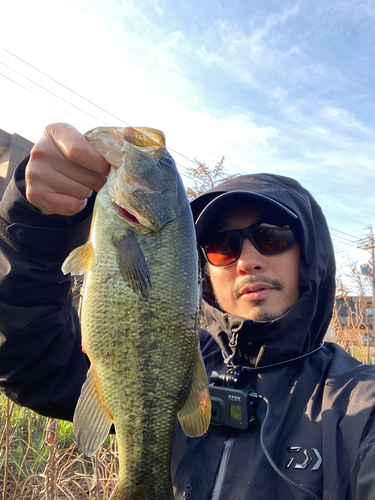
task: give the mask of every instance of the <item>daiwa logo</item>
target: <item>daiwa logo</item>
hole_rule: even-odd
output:
[[[290,457],[286,465],[286,469],[294,468],[295,469],[306,470],[312,464],[310,471],[317,471],[320,467],[322,463],[322,457],[320,453],[316,448],[307,449],[305,448],[301,453],[302,447],[287,447],[288,453],[300,455],[295,457]]]

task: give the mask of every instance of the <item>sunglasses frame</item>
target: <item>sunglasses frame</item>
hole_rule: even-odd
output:
[[[292,248],[296,240],[295,229],[293,225],[289,223],[276,225],[265,221],[261,221],[251,225],[243,229],[237,230],[231,230],[214,233],[217,234],[234,233],[238,236],[240,243],[239,248],[239,252],[235,260],[229,262],[224,264],[215,264],[210,261],[206,253],[204,246],[199,245],[207,262],[215,267],[224,267],[233,264],[238,261],[241,255],[243,246],[243,241],[244,237],[248,237],[257,251],[263,255],[275,255],[286,251]],[[280,250],[272,252],[265,252],[260,249],[254,239],[252,232],[256,227],[263,225],[264,224],[274,226],[275,228],[280,227],[284,227],[288,226],[292,233],[292,242],[287,248]]]

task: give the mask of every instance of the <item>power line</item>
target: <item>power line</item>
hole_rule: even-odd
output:
[[[330,211],[325,209],[324,212],[326,212],[341,218],[347,220],[351,222],[359,225],[363,227],[366,224],[362,224],[357,221],[354,221],[348,218],[343,216]]]
[[[120,121],[126,125],[130,126],[126,121],[116,116],[89,100],[55,79],[51,77],[37,68],[12,53],[6,49],[2,47],[0,47],[3,50],[33,69],[54,82],[71,92],[100,110],[113,117]],[[35,85],[41,88],[48,93],[52,94],[53,96],[74,107],[79,111],[96,120],[102,122],[101,120],[75,105],[46,88],[26,76],[1,62],[0,63],[1,64],[17,74],[21,76]],[[196,164],[196,161],[169,147],[168,149],[188,160],[195,164]],[[27,90],[35,95],[35,93],[23,86],[12,80],[8,78],[9,80]],[[185,173],[184,172],[184,177],[194,180],[192,177]],[[180,164],[176,163],[178,165],[183,169],[187,170],[187,168]]]
[[[29,117],[31,116],[27,116],[11,113],[0,108],[0,114],[2,114],[11,116],[24,119],[25,120],[30,120],[41,123],[45,124],[44,120],[43,123],[40,118],[36,118],[35,116]],[[78,127],[82,125],[82,120],[81,118],[79,124],[76,120],[79,118],[74,115],[75,120],[70,121],[70,125],[72,125],[76,127]],[[70,114],[72,114],[67,111],[66,112]],[[53,103],[50,104],[54,105]]]
[[[47,92],[50,93],[59,99],[60,99],[66,102],[70,105],[75,107],[77,106],[75,106],[69,102],[64,100],[64,99],[45,88],[40,85],[32,80],[6,65],[0,61],[0,64],[4,66],[34,84],[40,87]],[[36,96],[37,94],[32,90],[19,83],[5,75],[1,73],[0,72],[0,76],[1,76],[6,79],[27,91]],[[77,115],[74,115],[67,110],[65,108],[64,111],[65,112],[70,115],[75,117]],[[58,107],[55,103],[49,100],[46,101],[56,107]],[[83,113],[87,114],[85,111],[81,110]]]
[[[344,236],[350,236],[348,237],[352,238],[356,240],[359,240],[359,238],[350,234],[344,232],[331,227],[328,228],[332,231],[335,231],[339,233],[346,235]]]
[[[360,248],[357,244],[349,243],[341,241],[335,241],[333,238],[333,244],[335,248],[342,248],[340,247],[347,248]]]
[[[85,114],[99,121],[98,118],[91,115],[57,95],[34,81],[18,72],[12,68],[11,68],[0,61],[0,65],[1,64],[11,70],[38,86],[47,92],[50,93],[59,99],[65,102],[74,107]],[[175,162],[183,171],[184,172],[180,172],[183,176],[191,180],[196,180],[186,173],[184,171],[187,171],[187,168],[179,163]],[[33,91],[16,82],[15,81],[0,73],[0,75],[23,88],[33,94],[36,95]],[[173,151],[183,157],[195,163],[194,160],[190,160],[189,158],[174,150],[171,148],[167,148]],[[123,122],[124,124],[128,124],[124,121]]]
[[[347,251],[347,249],[344,249],[340,250],[335,250],[335,254],[346,253]]]
[[[54,82],[71,92],[90,104],[116,119],[129,126],[131,126],[127,122],[120,118],[114,115],[98,105],[81,95],[47,74],[37,68],[21,58],[17,56],[0,45],[0,49],[1,49],[22,62],[33,69],[49,79]],[[93,117],[94,118],[97,120],[97,118]]]
[[[98,120],[99,119],[90,114],[63,98],[51,91],[51,90],[47,89],[41,85],[29,78],[10,67],[1,62],[0,63],[1,64],[9,69],[42,89],[47,92],[71,106],[82,112],[87,115],[96,120]]]
[[[358,246],[358,242],[355,242],[337,237],[335,235],[331,235],[332,240],[336,241],[338,245],[339,244],[340,244],[348,246]]]
[[[99,119],[90,114],[66,100],[56,94],[48,89],[47,89],[33,80],[20,73],[12,68],[5,64],[0,61],[0,64],[4,66],[27,80],[41,88],[45,91],[51,94],[66,103],[74,107],[80,111],[94,119],[99,121]],[[12,80],[1,73],[0,75],[23,88],[33,94],[36,95],[33,91]],[[75,92],[71,91],[83,99],[89,102],[100,109],[106,112],[103,108],[101,108],[85,98],[84,98]],[[196,180],[185,172],[181,172],[181,175],[191,180]],[[168,148],[183,157],[195,163],[196,162],[176,151],[171,148]],[[187,171],[186,167],[176,162],[175,163],[185,171]],[[54,81],[60,83],[42,72],[41,73]],[[121,120],[124,124],[129,125],[128,123],[123,120]],[[61,85],[69,90],[69,88],[61,84]],[[33,69],[37,69],[30,65]],[[26,62],[20,59],[27,64]]]
[[[180,155],[181,156],[186,159],[190,161],[195,164],[198,163],[194,160],[193,160],[182,154],[170,147],[168,147],[168,150]]]
[[[67,90],[101,111],[114,118],[124,124],[130,127],[129,123],[98,105],[49,75],[34,66],[15,54],[1,46],[0,47],[2,50],[21,62]],[[42,89],[46,92],[51,94],[58,99],[77,109],[77,110],[93,119],[102,123],[104,123],[93,115],[63,98],[29,78],[3,63],[1,61],[0,63],[4,66]],[[168,147],[169,150],[191,162],[196,164],[196,161],[177,151],[172,148]],[[335,213],[325,209],[325,212],[330,213],[341,218],[360,225],[364,226],[357,221],[354,221],[341,215]],[[2,76],[17,85],[34,94],[34,92],[4,75],[0,74]],[[353,236],[338,230],[331,228],[329,228],[352,238],[356,238]],[[230,165],[239,171],[244,173],[248,173],[236,166],[230,163]],[[194,180],[192,177],[185,173],[183,173],[184,177]],[[187,171],[187,167],[176,163],[178,165]],[[70,114],[72,114],[65,110],[64,111]],[[207,151],[209,154],[214,155],[213,154]]]
[[[0,73],[0,77],[1,76],[6,79],[17,85],[31,93],[35,95],[36,94],[29,89],[25,87],[17,82],[16,82],[10,78]]]
[[[334,242],[334,246],[337,248],[341,248],[339,247],[346,248],[360,248],[356,245],[354,244],[344,243],[346,242],[342,242],[338,241],[340,242]]]
[[[340,243],[348,245],[357,246],[358,246],[359,240],[357,242],[343,238],[340,236],[335,235],[331,235],[331,236],[333,239],[337,239]]]
[[[18,56],[1,46],[0,45],[0,49],[6,52],[13,57],[19,60],[34,70],[38,72],[47,78],[61,86],[80,98],[119,121],[124,124],[130,126],[130,124],[121,118],[106,110],[92,101],[88,99],[52,77],[37,68]],[[45,88],[28,78],[21,74],[25,78],[57,97],[78,109],[78,110],[99,121],[97,118],[83,110],[74,105]],[[193,163],[196,164],[196,161],[173,149],[168,146],[168,149],[179,155],[184,158]],[[240,171],[245,172],[238,167],[232,164],[233,167]],[[19,74],[16,70],[9,68],[13,71]],[[7,66],[3,63],[0,63],[5,66]]]
[[[359,245],[360,239],[352,235],[336,229],[329,227],[334,247],[335,254],[345,253],[350,249],[356,248],[360,249]],[[342,235],[349,237],[347,238],[340,235]],[[339,232],[341,234],[335,234]]]
[[[343,247],[338,247],[340,248],[334,247],[334,252],[335,254],[346,253],[350,252],[351,253],[353,252],[353,248]]]
[[[130,126],[128,123],[87,99],[71,89],[43,72],[7,50],[2,47],[0,47],[2,49],[32,68],[48,78],[94,106],[104,112],[120,121],[126,125]],[[101,120],[63,98],[31,79],[27,77],[21,73],[15,70],[2,62],[0,63],[4,66],[42,89],[48,93],[52,94],[55,97],[72,106],[81,112],[94,119],[98,121],[102,121]],[[175,150],[169,147],[168,149],[190,161],[196,164],[196,161],[193,160]],[[191,180],[195,180],[194,178],[185,173],[180,172],[183,176]],[[36,93],[12,80],[11,81],[32,93],[34,94]],[[177,165],[186,171],[187,169],[186,167],[176,162],[176,166]]]

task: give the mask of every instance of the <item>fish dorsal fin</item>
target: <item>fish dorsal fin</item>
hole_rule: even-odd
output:
[[[92,456],[97,452],[109,433],[113,420],[104,407],[103,400],[98,387],[92,366],[87,374],[87,378],[82,388],[81,393],[75,411],[73,419],[73,430],[77,445],[83,453],[88,456]]]
[[[153,147],[157,148],[165,147],[165,136],[163,132],[159,130],[147,127],[125,127],[124,130],[124,137],[126,141],[135,146],[144,148]]]
[[[113,237],[113,242],[116,248],[117,254],[117,259],[120,271],[125,281],[131,286],[135,293],[141,293],[145,299],[148,297],[149,288],[153,285],[151,285],[150,275],[146,260],[142,250],[137,241],[133,232],[129,230],[124,238],[121,240]]]
[[[65,260],[62,266],[62,270],[64,274],[72,273],[70,275],[81,275],[87,273],[91,268],[91,264],[93,253],[92,245],[90,240],[85,243],[85,244],[78,247],[73,250],[68,256]]]
[[[195,437],[203,435],[207,430],[210,422],[211,414],[211,403],[210,399],[206,373],[200,351],[198,350],[197,360],[189,393],[184,405],[178,413],[178,418],[182,428],[186,435],[190,437]]]

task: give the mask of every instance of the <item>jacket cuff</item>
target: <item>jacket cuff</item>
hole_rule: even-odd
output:
[[[13,176],[8,185],[0,204],[0,235],[12,247],[18,252],[32,256],[36,252],[39,256],[41,251],[46,254],[67,254],[76,247],[86,242],[89,234],[93,207],[96,195],[90,197],[85,208],[80,213],[70,217],[55,215],[45,215],[27,201],[25,194],[25,169],[30,157],[26,157],[17,167]]]

